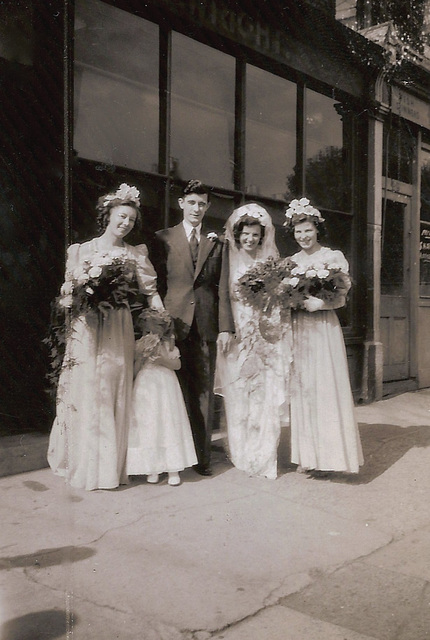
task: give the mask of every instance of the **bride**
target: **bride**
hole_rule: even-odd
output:
[[[228,245],[229,267],[229,288],[235,327],[235,339],[226,353],[218,349],[215,393],[223,396],[227,425],[229,457],[237,468],[253,476],[261,476],[273,479],[277,478],[277,454],[281,425],[289,423],[288,414],[289,367],[291,360],[291,327],[289,316],[280,322],[279,309],[275,308],[270,312],[257,312],[242,300],[238,286],[239,279],[257,263],[266,261],[269,257],[278,258],[279,254],[275,242],[275,230],[271,219],[266,210],[256,203],[250,203],[237,208],[227,221],[225,238]],[[264,330],[264,320],[273,326],[269,337]]]

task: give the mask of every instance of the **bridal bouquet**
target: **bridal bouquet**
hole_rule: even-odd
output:
[[[290,308],[297,309],[303,308],[303,302],[310,296],[316,297],[326,302],[333,303],[341,296],[345,296],[350,287],[350,279],[347,273],[342,272],[342,268],[335,260],[325,263],[320,262],[304,267],[293,264],[288,281],[289,290],[288,292]]]
[[[285,308],[289,303],[285,304],[285,300],[288,296],[289,289],[288,280],[291,270],[296,265],[288,259],[280,260],[270,258],[264,262],[258,262],[245,273],[238,281],[238,293],[243,302],[251,306],[258,311],[268,312],[274,307],[278,306]]]
[[[100,312],[104,315],[111,309],[116,309],[128,304],[129,300],[138,293],[138,288],[135,273],[135,263],[120,253],[116,255],[111,252],[110,254],[102,255],[84,261],[82,265],[76,268],[61,287],[61,293],[58,303],[61,307],[71,310],[72,317]]]

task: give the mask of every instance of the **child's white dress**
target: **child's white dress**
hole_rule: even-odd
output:
[[[178,472],[197,464],[197,459],[190,425],[181,389],[175,372],[166,367],[148,360],[139,371],[134,383],[126,467],[127,475],[142,475],[159,474],[165,472]],[[179,351],[176,346],[171,352],[163,342],[161,348],[169,358],[179,358]]]

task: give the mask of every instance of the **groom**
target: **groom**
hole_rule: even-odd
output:
[[[178,201],[183,213],[183,220],[176,226],[157,232],[152,259],[157,272],[159,290],[164,298],[165,307],[175,321],[176,342],[181,354],[181,367],[178,374],[189,416],[198,460],[195,470],[202,475],[211,475],[211,439],[214,415],[214,398],[213,391],[217,337],[221,349],[227,350],[234,328],[228,290],[228,262],[224,245],[214,233],[207,238],[202,229],[202,221],[210,206],[208,189],[198,180],[190,180]]]

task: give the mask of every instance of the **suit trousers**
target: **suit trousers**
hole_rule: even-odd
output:
[[[194,319],[189,333],[186,338],[176,343],[181,355],[181,369],[177,372],[189,417],[197,456],[198,464],[204,467],[209,467],[211,459],[211,442],[214,419],[214,392],[213,394],[216,355],[216,342],[203,340],[199,333],[197,325]]]

